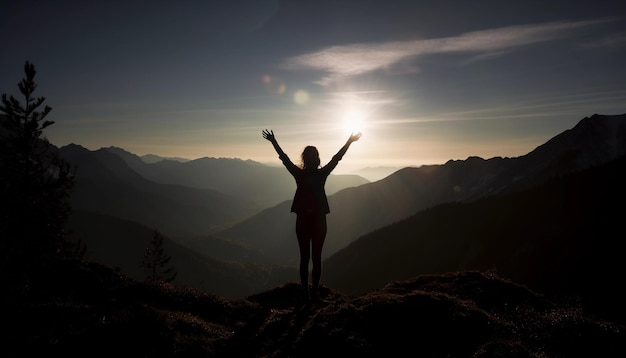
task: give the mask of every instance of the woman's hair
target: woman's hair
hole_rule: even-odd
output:
[[[319,153],[315,146],[306,146],[302,153],[301,157],[302,161],[302,169],[316,169],[320,166],[320,162]]]

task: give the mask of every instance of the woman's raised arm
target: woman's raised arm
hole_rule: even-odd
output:
[[[342,159],[351,144],[352,143],[360,139],[360,138],[362,134],[360,132],[355,134],[354,133],[350,135],[350,136],[342,148],[333,156],[333,160],[334,160],[338,161]]]
[[[282,157],[286,155],[285,154],[282,149],[279,145],[273,132],[273,130],[268,130],[266,129],[262,131],[263,138],[271,142],[274,148],[279,155],[279,156],[282,160]]]

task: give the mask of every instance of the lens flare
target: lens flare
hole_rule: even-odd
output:
[[[303,105],[307,104],[309,101],[309,94],[307,91],[303,90],[299,90],[294,93],[294,101],[296,104]]]
[[[273,94],[281,94],[285,92],[286,88],[286,86],[284,82],[278,78],[274,77],[270,75],[267,74],[262,77],[262,81],[265,87],[266,91]]]

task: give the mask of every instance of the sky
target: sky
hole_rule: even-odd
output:
[[[306,144],[318,147],[323,165],[343,146],[351,132],[362,132],[361,140],[353,143],[334,173],[351,173],[366,167],[401,167],[434,164],[476,156],[484,158],[522,156],[592,114],[626,114],[626,1],[595,1],[395,0],[373,1],[178,0],[125,1],[109,0],[0,0],[0,92],[18,97],[17,83],[24,77],[23,65],[27,60],[36,66],[37,96],[44,96],[52,110],[47,118],[56,122],[43,133],[57,147],[73,143],[94,150],[115,145],[139,156],[148,154],[193,159],[204,157],[248,159],[269,164],[279,164],[276,152],[262,136],[262,129],[272,129],[282,148],[295,163]]]

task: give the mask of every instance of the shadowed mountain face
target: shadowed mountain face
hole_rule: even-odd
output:
[[[581,298],[585,304],[600,314],[618,317],[626,322],[626,311],[623,306],[626,296],[620,285],[615,285],[626,273],[622,260],[623,211],[619,209],[626,201],[626,155],[599,166],[551,179],[539,186],[510,193],[481,199],[470,203],[455,203],[441,204],[398,222],[365,235],[324,262],[324,282],[330,286],[347,293],[358,294],[383,285],[392,280],[406,279],[421,274],[474,270],[496,270],[499,274],[544,293],[573,295]]]
[[[164,250],[171,259],[170,263],[177,273],[176,284],[183,287],[192,287],[208,292],[215,293],[228,298],[238,298],[296,278],[298,273],[295,268],[276,265],[264,259],[259,252],[251,248],[244,247],[240,244],[206,236],[198,239],[198,250],[179,244],[164,235]],[[144,268],[140,267],[140,263],[154,233],[152,229],[133,221],[120,219],[115,217],[91,212],[75,211],[68,225],[72,228],[71,238],[82,242],[86,247],[85,257],[91,261],[100,262],[117,269],[125,275],[140,282],[144,281],[150,272]],[[252,261],[264,264],[247,263]]]
[[[468,202],[486,196],[501,194],[537,185],[552,177],[580,170],[606,162],[626,153],[626,115],[609,116],[596,115],[583,119],[573,128],[560,134],[526,155],[515,158],[492,158],[487,160],[473,156],[466,160],[450,161],[445,164],[402,169],[379,181],[342,190],[329,197],[331,212],[328,216],[328,232],[323,254],[326,259],[363,235],[406,218],[420,211],[442,203],[455,202]],[[298,258],[294,253],[295,237],[295,215],[289,212],[289,203],[281,203],[215,235],[243,242],[257,248],[278,262],[295,264]]]
[[[103,357],[120,356],[163,357],[296,357],[347,356],[370,357],[394,356],[463,357],[524,357],[625,356],[625,326],[591,317],[574,301],[555,301],[492,274],[465,272],[443,275],[421,276],[405,281],[393,282],[382,288],[357,296],[347,296],[326,287],[321,287],[320,298],[313,302],[303,301],[296,283],[289,283],[240,299],[230,300],[201,291],[168,285],[144,285],[128,279],[105,266],[86,262],[62,261],[51,262],[48,270],[33,278],[29,290],[16,295],[3,295],[5,306],[11,308],[3,317],[3,323],[10,328],[3,335],[3,350],[22,356],[57,355],[65,357]]]

